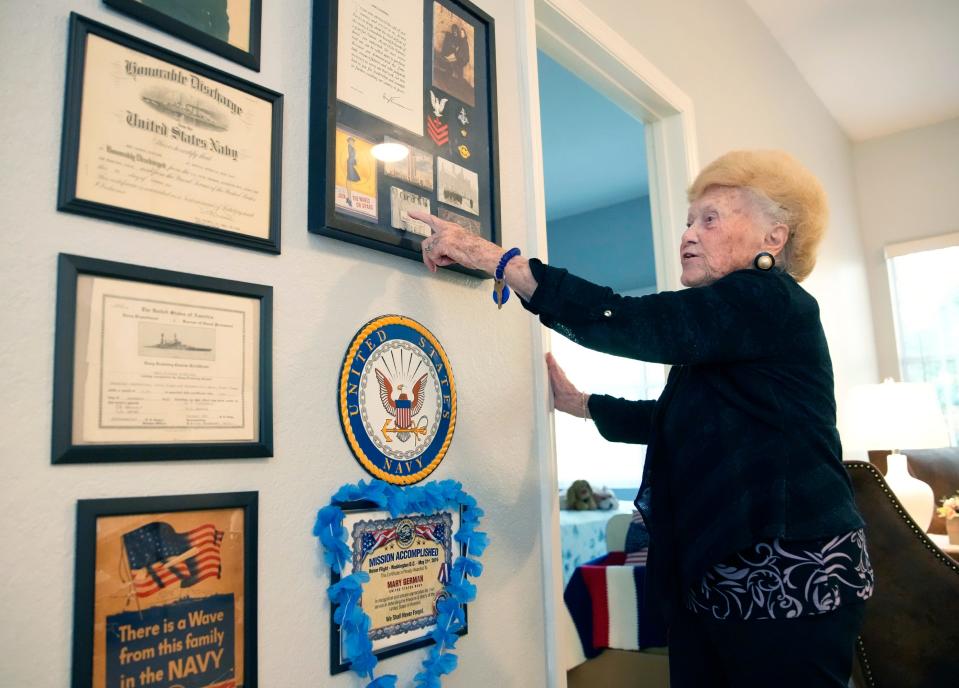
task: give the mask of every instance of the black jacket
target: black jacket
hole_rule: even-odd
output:
[[[650,531],[649,584],[668,615],[683,593],[713,565],[763,539],[810,540],[834,536],[863,526],[841,458],[831,362],[816,300],[783,271],[741,270],[726,276],[709,286],[640,297],[625,297],[533,259],[529,265],[539,285],[525,308],[539,315],[543,323],[583,346],[610,354],[672,365],[665,389],[657,401],[632,401],[593,394],[588,407],[600,433],[609,441],[648,444],[642,484],[636,503]]]

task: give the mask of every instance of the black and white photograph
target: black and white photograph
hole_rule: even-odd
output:
[[[470,106],[475,104],[474,82],[474,28],[470,23],[439,2],[433,2],[433,58],[432,79],[435,86]]]
[[[437,193],[439,201],[475,215],[479,215],[479,189],[477,173],[438,156],[437,161]]]
[[[417,147],[406,144],[399,140],[387,136],[384,140],[386,144],[394,144],[405,147],[407,152],[401,160],[395,161],[384,161],[384,173],[389,176],[420,187],[428,191],[432,191],[434,187],[434,156],[430,153]]]
[[[408,214],[410,210],[419,210],[430,212],[430,199],[396,187],[391,187],[391,226],[397,229],[401,229],[427,238],[432,233],[428,225],[421,221],[410,218]]]
[[[477,219],[468,217],[462,214],[451,210],[443,206],[439,206],[437,214],[440,219],[446,220],[455,223],[476,235],[482,236],[482,228],[481,224]]]

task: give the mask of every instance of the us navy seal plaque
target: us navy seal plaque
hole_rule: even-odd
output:
[[[456,417],[456,394],[453,376],[445,351],[432,333],[420,323],[400,315],[385,315],[372,320],[361,328],[350,343],[341,370],[338,395],[341,424],[348,444],[362,467],[372,475],[393,484],[410,485],[425,479],[444,458],[452,438]]]

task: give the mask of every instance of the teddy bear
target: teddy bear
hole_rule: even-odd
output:
[[[596,503],[596,508],[600,510],[615,510],[619,508],[618,499],[612,491],[608,487],[604,486],[598,490],[593,491],[593,496]]]
[[[571,484],[566,493],[566,508],[569,510],[592,510],[597,508],[597,504],[590,484],[585,480],[576,480]]]

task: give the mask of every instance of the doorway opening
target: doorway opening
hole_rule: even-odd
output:
[[[538,57],[538,71],[531,68],[527,96],[531,111],[532,161],[544,163],[545,172],[535,168],[531,175],[530,199],[546,199],[548,219],[539,213],[531,230],[531,245],[551,262],[632,295],[680,288],[680,270],[676,254],[687,211],[685,191],[698,166],[695,151],[692,101],[629,43],[578,0],[533,0],[536,49],[526,53]],[[656,398],[665,370],[617,358],[613,367],[600,354],[576,352],[577,347],[534,323],[534,388],[541,397],[537,419],[537,453],[543,489],[541,530],[543,551],[547,685],[566,687],[566,672],[582,650],[562,598],[565,579],[560,529],[559,487],[577,473],[576,457],[587,457],[594,465],[595,451],[580,446],[564,428],[570,421],[582,427],[585,422],[551,413],[548,378],[541,359],[544,352],[553,350],[561,364],[568,358],[572,380],[588,392],[605,391],[628,398]],[[641,167],[648,169],[646,195],[636,187],[619,197],[612,182],[605,203],[572,210],[557,210],[554,201],[565,203],[565,192],[550,191],[551,145],[543,128],[548,127],[547,99],[540,99],[538,80],[556,65],[617,106],[640,127],[645,152],[631,152],[626,178],[634,183]],[[598,236],[608,225],[597,221],[576,232],[575,216],[618,205],[649,216],[646,234],[632,222],[632,238],[641,245],[631,248],[635,262],[627,272],[637,281],[616,283],[616,275],[591,273],[589,267],[576,267],[578,240],[597,242],[613,238],[614,231]],[[622,462],[630,465],[631,481],[609,474],[598,481],[633,483],[607,486],[623,490],[625,509],[629,509],[641,476],[642,450],[635,448]],[[592,154],[588,146],[578,166],[580,180],[602,176],[613,163]],[[570,144],[593,135],[591,123],[580,120]],[[555,107],[576,116],[580,104],[571,99]],[[556,454],[574,454],[561,468]],[[581,366],[585,374],[579,380],[574,369]],[[651,283],[648,268],[651,259],[653,267]],[[612,445],[604,444],[605,454]]]
[[[551,263],[623,295],[640,296],[657,291],[644,124],[541,50],[537,52],[548,249]],[[554,419],[558,485],[562,506],[564,492],[574,481],[585,480],[597,493],[614,495],[599,506],[610,507],[618,502],[619,508],[581,510],[562,508],[559,515],[562,574],[564,587],[577,566],[606,553],[605,528],[613,513],[632,513],[631,503],[639,487],[645,453],[645,446],[605,442],[594,425],[565,414],[557,414]],[[573,383],[582,391],[634,399],[657,398],[665,381],[664,367],[595,352],[555,333],[551,337],[552,353]]]

